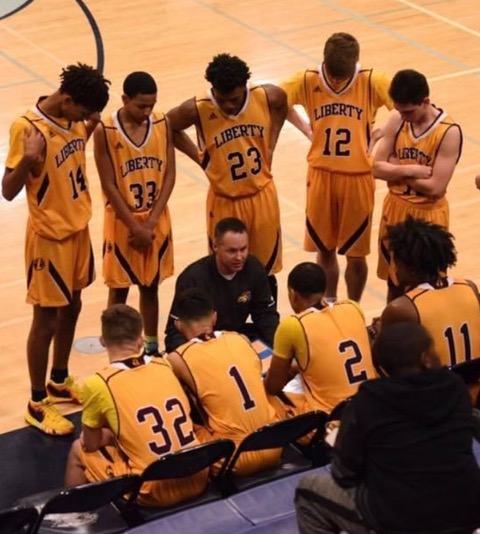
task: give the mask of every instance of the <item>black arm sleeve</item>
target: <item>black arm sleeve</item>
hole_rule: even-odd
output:
[[[276,303],[271,293],[270,286],[266,272],[258,260],[255,259],[252,270],[252,274],[255,278],[255,283],[252,298],[250,312],[254,326],[260,337],[268,346],[273,347],[273,341],[275,332],[279,322],[279,315],[277,311]]]
[[[185,271],[179,275],[176,282],[175,291],[165,330],[165,349],[168,354],[187,341],[186,339],[176,327],[174,323],[175,319],[177,318],[175,306],[175,302],[178,295],[183,291],[195,285],[193,280],[189,275],[189,271]]]
[[[357,419],[354,400],[347,405],[342,416],[338,434],[334,447],[331,471],[332,476],[341,487],[348,488],[357,486],[364,480],[364,468],[363,441],[361,429]]]

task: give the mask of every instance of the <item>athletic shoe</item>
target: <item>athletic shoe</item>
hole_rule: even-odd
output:
[[[74,377],[68,376],[63,383],[57,383],[51,380],[47,383],[46,388],[47,393],[52,403],[69,403],[82,404],[82,394],[81,387],[75,382]]]
[[[39,402],[29,401],[25,418],[26,422],[47,434],[54,435],[64,435],[73,433],[74,429],[74,424],[60,414],[56,407],[53,405],[48,397]]]

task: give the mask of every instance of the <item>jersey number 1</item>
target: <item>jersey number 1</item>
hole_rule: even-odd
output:
[[[244,410],[247,411],[255,407],[256,406],[255,401],[251,398],[246,386],[236,366],[231,366],[228,372],[235,382],[239,390],[242,397]]]

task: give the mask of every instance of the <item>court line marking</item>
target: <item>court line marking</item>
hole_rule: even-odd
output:
[[[439,14],[433,11],[423,7],[408,0],[396,0],[397,2],[407,6],[413,9],[423,13],[444,23],[452,26],[464,32],[476,37],[480,37],[480,32],[479,32],[468,27],[449,18]]]

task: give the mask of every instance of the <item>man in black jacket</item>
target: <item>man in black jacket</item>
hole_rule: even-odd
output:
[[[190,265],[177,278],[173,302],[166,328],[165,346],[168,353],[187,341],[175,326],[174,322],[177,318],[175,298],[188,288],[199,287],[208,293],[213,302],[217,315],[216,329],[241,332],[251,338],[258,337],[268,345],[272,347],[274,334],[279,321],[275,300],[272,296],[266,271],[256,257],[248,255],[248,236],[245,224],[237,218],[226,218],[218,222],[215,228],[215,241],[213,245],[214,254],[204,257]],[[250,315],[253,323],[245,323]]]
[[[374,362],[384,377],[363,383],[343,414],[334,449],[330,476],[311,475],[301,480],[296,497],[300,533],[334,533],[343,529],[352,534],[362,534],[372,531],[388,534],[427,533],[471,534],[480,524],[480,471],[472,451],[472,445],[475,429],[471,402],[465,385],[455,374],[440,366],[430,335],[421,325],[411,322],[403,322],[388,327],[381,332],[373,348]]]

